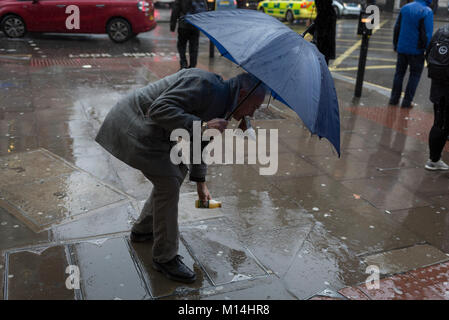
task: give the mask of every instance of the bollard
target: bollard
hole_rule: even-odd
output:
[[[209,58],[214,58],[215,48],[213,43],[210,39],[209,48]],[[215,0],[207,0],[208,7],[208,11],[211,11],[215,10]]]
[[[361,97],[362,90],[367,56],[368,51],[369,39],[372,33],[372,30],[368,28],[366,24],[369,21],[368,16],[364,7],[360,13],[358,25],[357,35],[362,35],[362,43],[360,51],[358,68],[357,72],[357,76],[354,96],[358,98]]]

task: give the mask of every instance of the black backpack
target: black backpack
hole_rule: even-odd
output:
[[[449,25],[446,25],[435,32],[427,49],[426,54],[426,58],[428,65],[428,77],[434,80],[441,81],[449,82]]]

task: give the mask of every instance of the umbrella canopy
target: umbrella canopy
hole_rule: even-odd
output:
[[[340,156],[340,133],[339,110],[338,102],[333,81],[324,58],[314,45],[305,40],[298,34],[273,17],[257,11],[240,9],[242,10],[212,11],[185,15],[185,20],[203,32],[215,45],[222,55],[237,64],[260,80],[271,89],[273,97],[285,104],[297,113],[311,133],[329,139]]]

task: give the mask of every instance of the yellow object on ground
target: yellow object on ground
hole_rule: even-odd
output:
[[[196,200],[195,205],[196,208],[210,208],[208,209],[217,208],[221,208],[221,202],[213,200],[204,201],[198,200]]]

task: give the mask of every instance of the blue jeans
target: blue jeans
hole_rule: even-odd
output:
[[[396,68],[394,79],[393,86],[390,99],[390,104],[395,105],[399,103],[400,96],[401,96],[403,80],[408,67],[410,64],[410,74],[406,89],[404,98],[401,106],[409,107],[411,105],[424,67],[424,55],[414,55],[404,54],[398,53]]]

